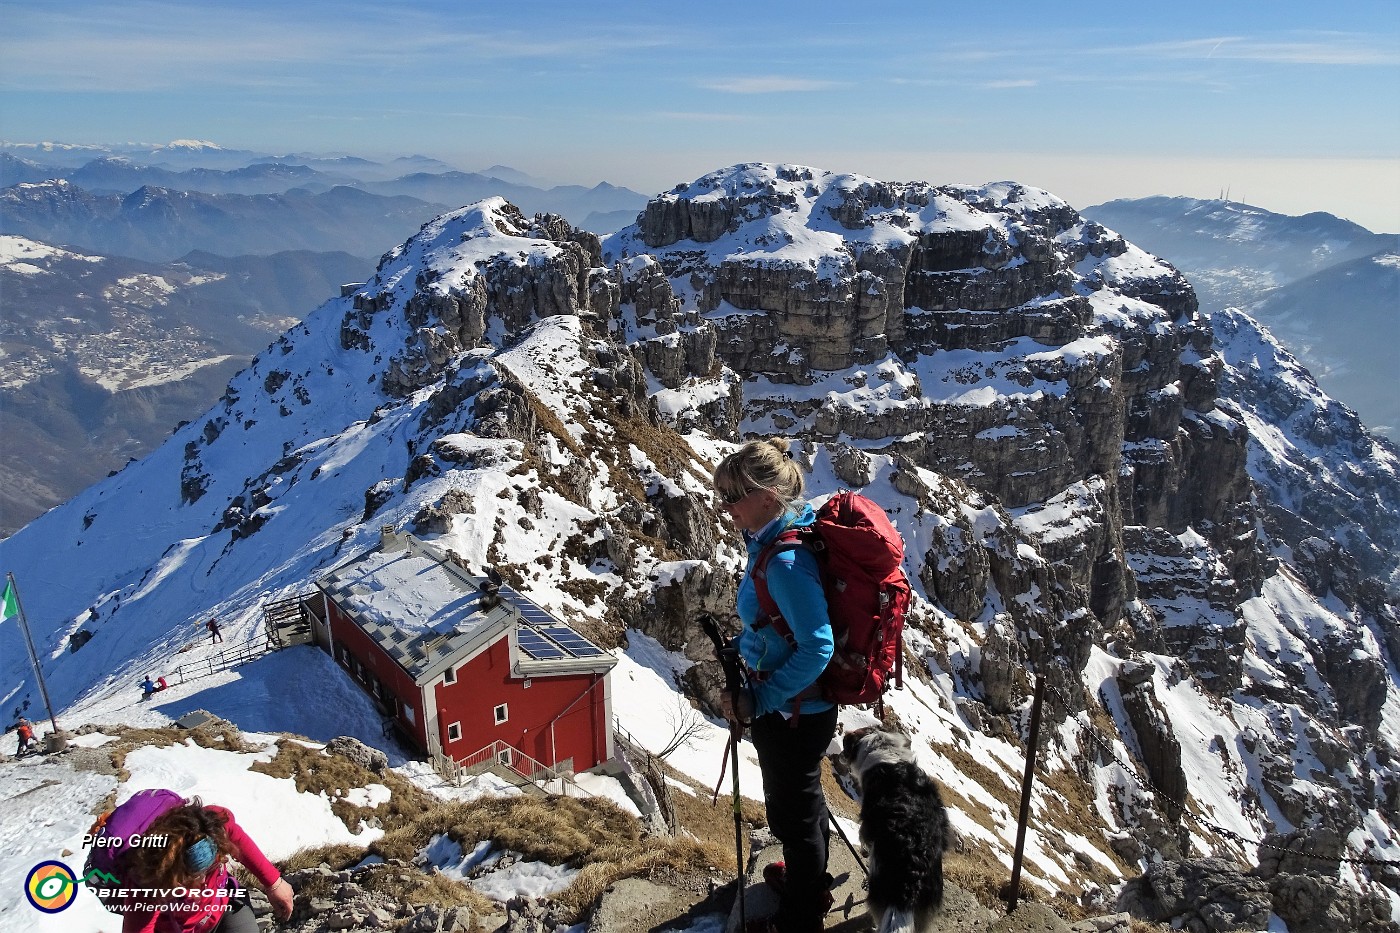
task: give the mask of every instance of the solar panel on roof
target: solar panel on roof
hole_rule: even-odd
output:
[[[596,656],[604,654],[602,650],[569,627],[562,625],[553,625],[541,628],[545,634],[576,657]]]
[[[548,660],[593,657],[604,655],[604,651],[593,644],[545,610],[509,586],[502,584],[499,590],[500,597],[514,608],[524,624],[517,626],[517,645],[535,660]]]
[[[499,592],[500,596],[508,602],[526,619],[538,623],[552,623],[556,621],[550,614],[532,601],[507,585],[502,585]]]
[[[563,649],[546,638],[539,632],[533,629],[522,627],[517,630],[517,644],[533,659],[538,660],[561,659],[569,656]]]

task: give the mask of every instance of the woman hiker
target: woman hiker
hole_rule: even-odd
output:
[[[277,919],[286,920],[293,908],[293,890],[226,808],[204,804],[196,797],[159,815],[142,834],[147,841],[163,840],[165,844],[145,844],[125,850],[122,860],[122,887],[169,893],[144,895],[124,903],[122,933],[257,933],[259,928],[246,894],[228,868],[230,858],[243,864],[266,892]],[[183,891],[184,897],[173,897],[174,891]]]
[[[819,933],[831,901],[831,876],[827,873],[829,814],[821,784],[821,764],[835,733],[838,708],[811,689],[833,654],[833,636],[815,556],[803,547],[778,550],[768,558],[764,572],[769,593],[792,631],[791,642],[761,618],[753,577],[757,558],[785,529],[812,525],[816,515],[802,498],[803,478],[784,437],[748,443],[722,461],[714,475],[714,489],[733,521],[742,530],[748,551],[747,569],[738,589],[736,610],[743,624],[737,648],[748,670],[749,689],[738,697],[738,710],[728,695],[724,699],[724,714],[732,721],[751,722],[751,738],[758,755],[769,825],[783,846],[783,862],[765,867],[764,877],[780,894],[777,915],[750,927],[778,933]]]

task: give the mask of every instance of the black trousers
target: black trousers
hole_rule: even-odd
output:
[[[245,888],[244,896],[231,900],[229,911],[225,913],[221,921],[215,929],[214,933],[258,933],[259,927]]]
[[[823,928],[821,918],[826,909],[825,894],[831,882],[827,872],[830,817],[821,783],[821,763],[835,732],[838,710],[834,707],[826,712],[801,714],[794,722],[775,712],[754,720],[750,734],[756,750],[763,778],[765,801],[770,828],[783,846],[786,882],[775,923],[780,933],[806,933]]]

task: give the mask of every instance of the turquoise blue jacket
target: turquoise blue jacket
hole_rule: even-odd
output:
[[[799,511],[786,513],[756,536],[745,533],[748,551],[747,569],[739,587],[736,610],[744,626],[738,638],[739,653],[750,670],[756,717],[776,711],[792,712],[794,698],[817,680],[833,654],[834,642],[816,557],[804,548],[785,549],[772,556],[767,566],[768,591],[792,631],[795,647],[771,625],[753,627],[761,612],[753,578],[754,562],[765,546],[789,528],[809,526],[815,522],[815,512],[805,503]],[[800,712],[813,713],[830,709],[834,705],[818,696],[801,701]]]

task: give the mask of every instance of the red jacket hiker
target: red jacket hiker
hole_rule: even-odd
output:
[[[124,906],[122,933],[211,933],[226,919],[232,916],[230,892],[240,888],[224,860],[218,859],[207,871],[200,885],[162,884],[159,880],[123,879],[130,886],[161,888],[189,888],[186,897],[179,899],[131,899]],[[226,819],[224,829],[230,845],[229,855],[245,866],[267,893],[279,918],[285,918],[290,912],[292,897],[290,887],[256,844],[236,822],[231,812],[223,807],[209,805],[202,808]],[[161,828],[159,819],[147,832]],[[238,912],[250,910],[245,903]]]

